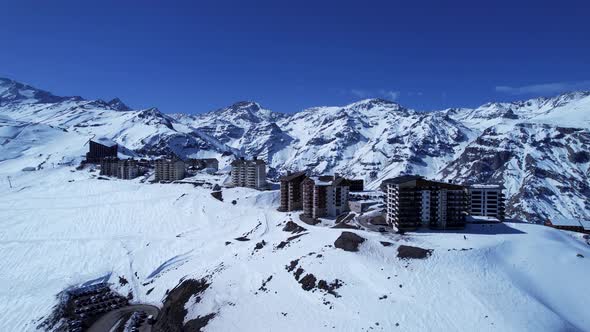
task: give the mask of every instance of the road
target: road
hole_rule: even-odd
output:
[[[154,318],[157,318],[159,314],[159,308],[149,305],[138,304],[136,305],[131,305],[114,310],[107,313],[100,317],[93,325],[89,327],[88,332],[108,332],[112,330],[123,317],[134,312],[139,311],[145,311],[148,316],[152,314]],[[146,332],[152,332],[151,325],[144,323],[139,331]],[[124,320],[121,324],[125,324]]]

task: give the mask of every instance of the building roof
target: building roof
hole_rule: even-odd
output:
[[[110,139],[105,137],[97,137],[90,139],[90,141],[103,145],[109,147],[116,146],[117,144],[117,143]]]
[[[391,178],[383,180],[382,182],[389,184],[399,184],[411,181],[420,180],[418,179],[423,179],[423,177],[418,175],[404,175],[393,178]]]
[[[549,220],[550,224],[554,226],[560,226],[579,227],[583,227],[583,226],[580,220],[571,218],[554,218]]]
[[[473,184],[468,187],[475,189],[502,189],[503,187],[503,185],[499,184]]]
[[[263,161],[265,160],[259,159],[248,160],[242,159],[237,159],[233,161],[232,161],[231,165],[233,166],[237,166],[241,164],[267,164]]]
[[[466,217],[466,222],[471,223],[499,223],[500,221],[496,217],[486,216],[477,216],[469,215],[467,216]]]
[[[280,181],[291,181],[302,176],[304,176],[307,174],[303,171],[299,171],[301,172],[297,172],[290,174],[286,175],[280,178]]]
[[[334,176],[318,176],[314,177],[310,177],[307,179],[313,181],[316,186],[349,186],[348,182],[345,178],[339,177],[334,178]]]

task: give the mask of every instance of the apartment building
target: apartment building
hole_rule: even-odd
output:
[[[99,164],[103,158],[110,157],[117,157],[118,149],[118,144],[108,138],[102,137],[90,139],[89,142],[89,150],[86,154],[86,162]]]
[[[396,226],[399,230],[415,230],[423,226],[441,229],[465,227],[465,218],[468,208],[466,187],[460,185],[449,183],[428,180],[416,175],[406,175],[386,180],[386,217],[388,224]]]
[[[251,160],[247,160],[243,158],[235,160],[231,163],[231,182],[233,186],[240,187],[247,187],[259,189],[264,189],[267,187],[266,180],[266,163],[262,160],[255,157]]]
[[[303,208],[302,191],[302,185],[303,181],[307,178],[305,172],[296,172],[294,173],[288,172],[287,175],[280,178],[280,198],[281,198],[279,210],[284,212],[289,211],[300,210]]]
[[[140,172],[139,167],[137,160],[131,158],[123,160],[119,160],[117,166],[117,177],[121,179],[133,179],[139,176]]]
[[[155,161],[155,181],[174,181],[183,179],[185,176],[185,163],[181,160],[174,158],[163,158]]]
[[[110,176],[116,177],[122,179],[131,179],[136,178],[139,174],[139,169],[138,162],[132,158],[121,160],[115,157],[106,157],[101,159],[101,168],[100,173],[101,175]]]
[[[503,192],[503,185],[486,185],[476,184],[468,187],[469,201],[469,214],[475,216],[479,216],[492,217],[498,219],[499,221],[503,221],[505,217],[505,198]]]
[[[348,201],[349,185],[346,179],[342,178],[337,175],[329,176],[309,177],[303,180],[302,185],[302,198],[303,216],[309,218],[317,219],[323,217],[335,217],[345,212],[349,211]]]

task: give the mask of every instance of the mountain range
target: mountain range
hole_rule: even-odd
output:
[[[257,156],[267,161],[269,177],[275,179],[286,171],[305,170],[315,174],[338,173],[345,176],[364,179],[368,188],[377,188],[382,180],[402,174],[418,174],[431,178],[460,183],[503,183],[506,189],[508,216],[537,222],[556,217],[590,219],[590,92],[572,92],[549,98],[544,97],[507,103],[488,103],[476,108],[453,108],[428,112],[421,112],[384,99],[366,99],[348,105],[315,107],[291,114],[272,111],[255,102],[243,101],[221,109],[199,114],[165,114],[154,108],[133,110],[117,98],[110,101],[90,100],[79,97],[61,97],[13,80],[0,78],[0,173],[16,172],[25,167],[43,168],[75,164],[83,158],[88,140],[96,136],[106,136],[120,144],[122,155],[156,157],[173,153],[181,158],[196,157],[217,157],[225,168],[233,158]]]

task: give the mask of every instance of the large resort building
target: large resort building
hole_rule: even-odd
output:
[[[317,219],[323,217],[336,217],[345,212],[349,211],[348,201],[349,185],[346,179],[335,175],[333,176],[323,176],[306,178],[302,183],[302,190],[303,216],[307,218]]]
[[[101,168],[100,173],[101,175],[110,176],[116,177],[122,179],[131,179],[136,178],[139,174],[139,169],[138,162],[130,158],[130,159],[121,160],[115,157],[106,157],[101,159]]]
[[[163,158],[155,161],[155,181],[164,181],[169,182],[183,179],[185,176],[185,163],[181,160],[173,158]]]
[[[388,224],[396,226],[399,230],[415,230],[423,226],[440,229],[461,228],[465,226],[465,218],[468,209],[467,190],[464,186],[449,183],[427,180],[420,176],[408,175],[391,179],[387,181],[386,204],[387,208],[386,212]]]
[[[473,216],[479,216],[493,218],[497,219],[499,221],[503,221],[505,217],[505,200],[503,192],[503,185],[472,185],[468,187],[469,199],[469,214]]]
[[[246,160],[242,158],[235,160],[231,163],[231,182],[234,187],[246,187],[260,189],[264,189],[267,187],[266,178],[266,163],[262,160],[255,157],[251,160]]]
[[[289,173],[285,176],[280,179],[280,204],[279,211],[289,211],[302,210],[303,206],[302,195],[302,185],[303,181],[307,178],[305,172]]]
[[[118,145],[113,141],[107,138],[103,137],[95,138],[89,140],[89,151],[86,155],[86,162],[96,164],[100,163],[103,158],[110,157],[117,157],[118,149]]]

